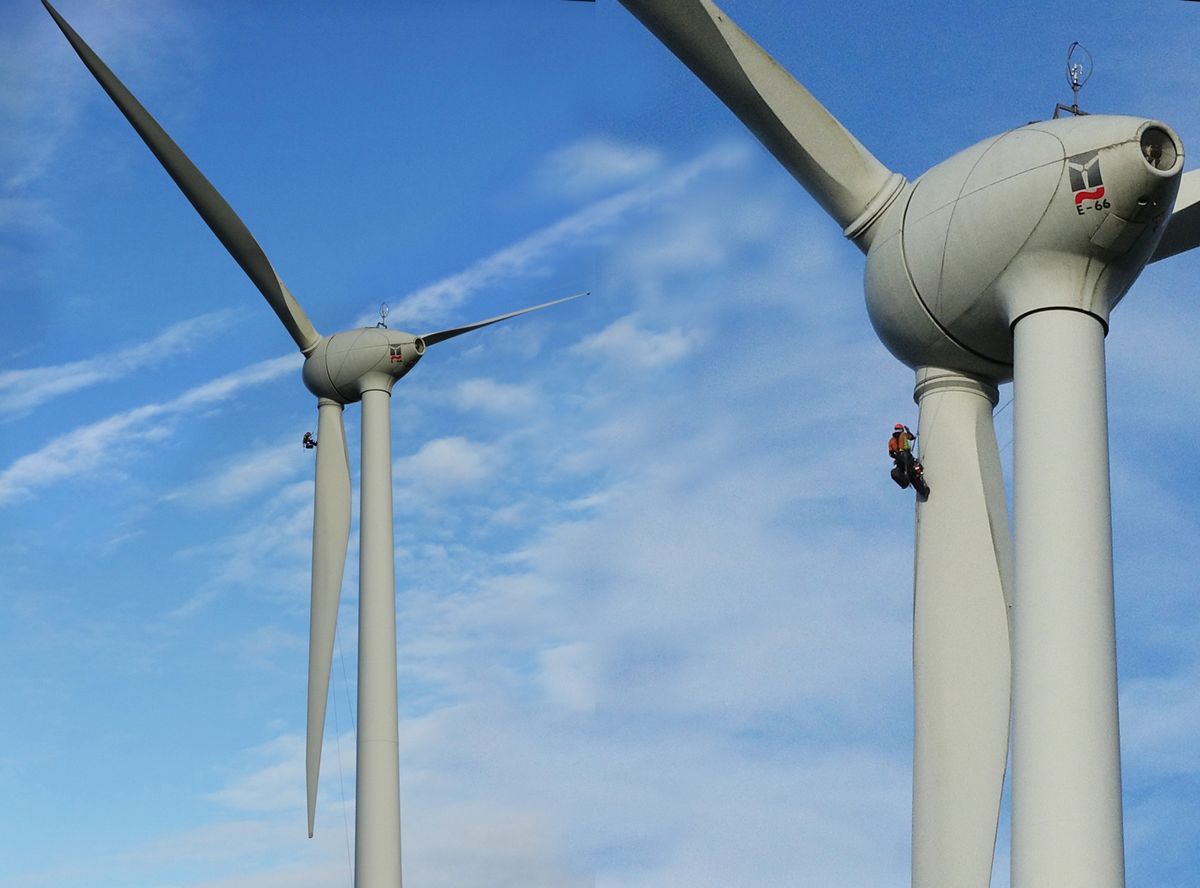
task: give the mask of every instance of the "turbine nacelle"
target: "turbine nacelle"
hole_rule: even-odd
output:
[[[319,398],[327,398],[343,404],[360,401],[363,391],[374,389],[389,391],[394,383],[408,373],[424,354],[426,346],[423,337],[377,327],[355,329],[323,337],[304,362],[303,379],[306,387]]]
[[[910,184],[881,217],[870,237],[865,284],[869,314],[878,335],[893,354],[911,367],[941,366],[1004,381],[1012,377],[1012,325],[1023,315],[1049,307],[1072,308],[1093,314],[1103,322],[1152,256],[1175,201],[1183,165],[1182,143],[1166,124],[1136,117],[1083,116],[1032,123],[976,144],[936,166]]]

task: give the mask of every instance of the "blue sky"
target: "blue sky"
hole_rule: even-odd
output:
[[[406,883],[426,887],[902,886],[908,883],[912,501],[890,483],[882,442],[893,421],[915,419],[910,376],[873,338],[861,297],[861,256],[718,102],[615,2],[209,3],[60,2],[60,9],[229,199],[322,332],[373,322],[386,299],[390,326],[421,333],[590,288],[591,297],[436,347],[393,394],[403,824]],[[349,885],[356,599],[353,549],[343,598],[315,840],[304,837],[303,740],[312,456],[298,444],[316,418],[288,335],[83,68],[36,1],[0,0],[0,574],[0,796],[0,883],[15,888],[219,888]],[[1084,108],[1163,118],[1189,143],[1200,137],[1199,9],[1182,2],[827,4],[728,0],[726,10],[785,64],[888,166],[911,177],[978,139],[1047,114],[1069,95],[1062,73],[1066,45],[1080,39],[1097,59]],[[1200,405],[1193,381],[1197,256],[1151,267],[1114,314],[1108,349],[1128,874],[1131,886],[1183,885],[1200,865],[1200,683],[1196,460],[1187,442]],[[1003,458],[1011,460],[1010,409],[997,419]],[[348,410],[348,433],[356,466],[357,410]],[[1008,883],[1004,838],[994,884]]]

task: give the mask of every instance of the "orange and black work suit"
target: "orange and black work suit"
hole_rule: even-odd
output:
[[[895,463],[892,476],[901,487],[907,487],[914,477],[914,458],[912,452],[912,443],[917,436],[905,427],[902,431],[895,431],[888,441],[888,450]]]

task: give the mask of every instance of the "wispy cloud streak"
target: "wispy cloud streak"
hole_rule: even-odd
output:
[[[663,174],[655,179],[594,203],[516,243],[502,249],[459,272],[405,295],[393,309],[393,314],[410,322],[432,323],[443,320],[447,311],[460,305],[473,294],[500,279],[524,276],[536,273],[542,259],[553,250],[584,241],[615,225],[636,211],[657,206],[681,193],[699,176],[710,171],[729,168],[743,161],[747,154],[742,146],[722,146],[710,150],[691,161]]]
[[[0,197],[19,194],[54,168],[59,152],[78,125],[80,112],[87,101],[105,101],[42,9],[18,17],[15,7],[5,10],[14,18],[0,35],[0,81],[6,85],[0,106]],[[194,25],[190,26],[182,7],[172,2],[155,4],[151,15],[150,7],[125,0],[116,0],[94,10],[85,6],[71,11],[72,23],[126,80],[161,82],[197,53]],[[0,200],[0,229],[20,221],[4,212],[6,206]],[[40,205],[17,202],[9,206],[23,210]]]
[[[59,364],[0,372],[0,416],[11,419],[69,392],[123,378],[160,360],[166,355],[177,355],[192,348],[196,342],[227,327],[234,312],[223,311],[206,314],[172,325],[150,340],[86,359]]]
[[[626,144],[607,137],[593,136],[576,142],[550,155],[536,176],[538,183],[547,191],[578,195],[628,183],[659,169],[663,161],[662,153],[656,149],[642,145]]]
[[[75,429],[52,440],[42,448],[16,460],[0,473],[0,504],[17,500],[38,488],[68,479],[87,475],[117,464],[135,452],[138,444],[161,439],[171,434],[171,421],[187,412],[225,400],[240,389],[274,380],[288,373],[295,373],[303,359],[298,353],[260,362],[188,390],[171,401],[140,406]]]

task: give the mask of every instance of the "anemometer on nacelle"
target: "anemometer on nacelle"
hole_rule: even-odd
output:
[[[1073,100],[1070,106],[1060,103],[1056,104],[1053,116],[1056,120],[1063,112],[1078,116],[1089,113],[1080,109],[1078,103],[1079,92],[1092,74],[1094,66],[1092,56],[1085,46],[1076,41],[1069,46],[1066,62],[1066,76],[1073,93]],[[1077,51],[1080,55],[1076,56]]]

